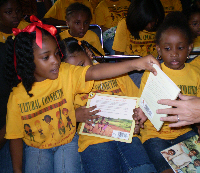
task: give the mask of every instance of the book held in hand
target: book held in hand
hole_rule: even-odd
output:
[[[100,118],[93,120],[93,124],[82,123],[79,133],[83,135],[93,136],[108,139],[113,140],[130,143],[132,142],[133,132],[134,132],[135,122],[132,117],[133,113],[133,109],[137,108],[137,104],[138,98],[134,97],[121,96],[96,93],[90,93],[88,98],[87,107],[91,107],[96,105],[98,107],[95,109],[102,110],[95,115],[100,115]]]
[[[158,104],[157,101],[161,99],[168,99],[175,100],[180,92],[180,90],[178,86],[155,64],[153,64],[153,67],[157,70],[157,74],[156,76],[152,73],[150,73],[147,81],[139,101],[139,105],[140,107],[151,122],[157,130],[158,132],[163,125],[163,121],[160,121],[160,117],[165,117],[168,115],[166,114],[157,114],[155,110],[160,109],[170,108],[170,106]]]

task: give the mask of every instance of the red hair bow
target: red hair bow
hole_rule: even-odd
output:
[[[34,31],[36,31],[36,42],[38,46],[42,49],[42,34],[41,29],[40,31],[37,27],[43,28],[44,29],[48,31],[51,35],[55,37],[56,33],[57,33],[57,29],[53,26],[51,25],[43,24],[41,20],[39,20],[36,16],[32,15],[31,17],[30,15],[30,21],[34,23],[29,24],[28,26],[21,30],[17,28],[14,28],[12,29],[13,33],[15,36],[22,32],[26,32],[30,33]]]
[[[20,33],[22,32],[26,32],[30,33],[36,31],[36,43],[42,50],[42,34],[41,30],[36,27],[38,27],[42,28],[47,31],[53,36],[54,36],[57,42],[57,44],[60,50],[60,48],[58,42],[55,36],[57,32],[57,30],[54,26],[45,24],[43,24],[41,20],[39,20],[36,16],[32,15],[31,17],[30,15],[30,21],[33,22],[28,25],[28,26],[21,30],[17,28],[13,28],[12,30],[14,35],[16,36]],[[16,72],[18,71],[16,69],[17,63],[15,51],[14,49],[14,64]],[[18,74],[17,76],[20,81],[21,79],[21,78]],[[62,54],[62,56],[61,59],[63,56]],[[15,45],[14,46],[15,48]]]

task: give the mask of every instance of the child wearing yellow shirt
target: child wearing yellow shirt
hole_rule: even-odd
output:
[[[78,41],[84,40],[86,41],[96,48],[100,53],[104,55],[105,54],[101,44],[100,43],[99,36],[98,38],[97,34],[90,30],[87,29],[89,29],[89,25],[92,18],[92,15],[90,9],[86,6],[82,4],[77,2],[70,5],[66,10],[66,24],[70,28],[60,33],[61,40],[62,39],[70,37],[75,37]]]
[[[17,28],[22,29],[26,27],[29,23],[22,19],[22,13],[19,1],[17,0],[10,0],[2,2],[1,1],[0,8],[0,42],[6,43],[4,42],[6,41],[8,36],[13,35],[12,30],[12,28]]]
[[[78,142],[81,158],[85,172],[97,172],[102,173],[112,169],[112,172],[128,172],[130,169],[134,172],[155,172],[154,166],[150,162],[138,137],[134,136],[131,144],[117,141],[111,141],[107,139],[83,135],[79,135],[79,142]],[[93,87],[91,91],[96,92],[116,95],[137,96],[138,89],[129,77],[127,75],[104,80],[95,81]],[[63,55],[67,57],[64,61],[71,64],[76,65],[84,66],[93,64],[91,59],[89,58],[84,50],[92,47],[83,41],[79,42],[73,38],[68,38],[64,40],[67,51]],[[87,119],[95,120],[99,116],[91,116],[99,111],[92,112],[92,108],[86,108],[84,107],[87,101],[88,94],[79,94],[75,96],[75,104],[77,108],[76,111],[76,117],[77,121],[90,123],[93,123]],[[100,128],[104,129],[102,126]]]
[[[172,12],[167,15],[165,20],[158,30],[156,34],[157,51],[158,51],[159,56],[165,61],[161,64],[161,68],[166,74],[181,90],[184,95],[195,96],[200,96],[200,71],[195,67],[189,63],[185,63],[186,60],[189,54],[192,49],[192,42],[193,44],[192,34],[186,20],[181,12]],[[158,172],[173,172],[170,166],[162,156],[160,152],[161,151],[173,145],[183,141],[197,134],[189,127],[191,126],[186,126],[178,128],[169,128],[169,122],[165,122],[162,127],[160,131],[157,131],[151,122],[148,119],[144,124],[144,129],[141,129],[142,142],[151,160],[156,168]],[[146,71],[143,76],[141,82],[139,95],[141,95],[150,72]],[[136,111],[136,115],[139,112],[141,111]]]

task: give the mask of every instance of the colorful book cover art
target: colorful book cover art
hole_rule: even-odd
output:
[[[97,94],[92,95],[88,100],[88,105],[86,106],[90,107],[94,105],[93,104],[97,106],[97,109],[101,108],[101,112],[97,114],[100,115],[100,118],[94,120],[92,125],[90,124],[82,123],[82,125],[79,133],[83,135],[93,136],[124,142],[131,143],[133,135],[135,124],[135,123],[132,117],[133,111],[133,109],[137,107],[137,104],[138,98],[134,97],[129,97],[113,95],[103,94],[95,93]]]
[[[166,160],[174,171],[176,173],[200,173],[200,143],[197,142],[198,138],[199,138],[198,135],[196,135],[184,141],[177,144],[162,151],[161,152],[161,153]]]

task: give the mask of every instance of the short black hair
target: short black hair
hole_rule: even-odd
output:
[[[98,55],[103,56],[98,50],[86,41],[84,40],[80,41],[80,44],[78,40],[72,37],[68,37],[68,38],[63,39],[61,44],[60,44],[62,52],[63,52],[63,57],[62,61],[68,57],[68,54],[73,54],[75,52],[85,52],[86,54],[86,48],[88,48],[93,54],[93,56],[95,56],[93,52],[97,53]]]
[[[129,7],[126,19],[126,24],[128,29],[135,39],[139,39],[139,31],[143,31],[148,24],[149,23],[155,21],[156,23],[155,28],[161,24],[164,18],[164,10],[160,0],[132,0],[132,1]]]
[[[188,42],[188,44],[192,44],[193,43],[193,39],[191,30],[187,22],[186,18],[182,12],[178,11],[173,11],[175,12],[170,12],[165,18],[163,22],[158,29],[156,33],[156,44],[158,44],[159,46],[160,39],[162,35],[166,30],[171,29],[176,29],[180,31],[180,32],[184,34]]]
[[[67,7],[66,12],[66,20],[69,20],[70,16],[74,13],[82,11],[86,13],[87,14],[89,19],[92,20],[92,14],[90,9],[88,9],[90,8],[80,3],[76,2],[77,3],[73,3]]]

